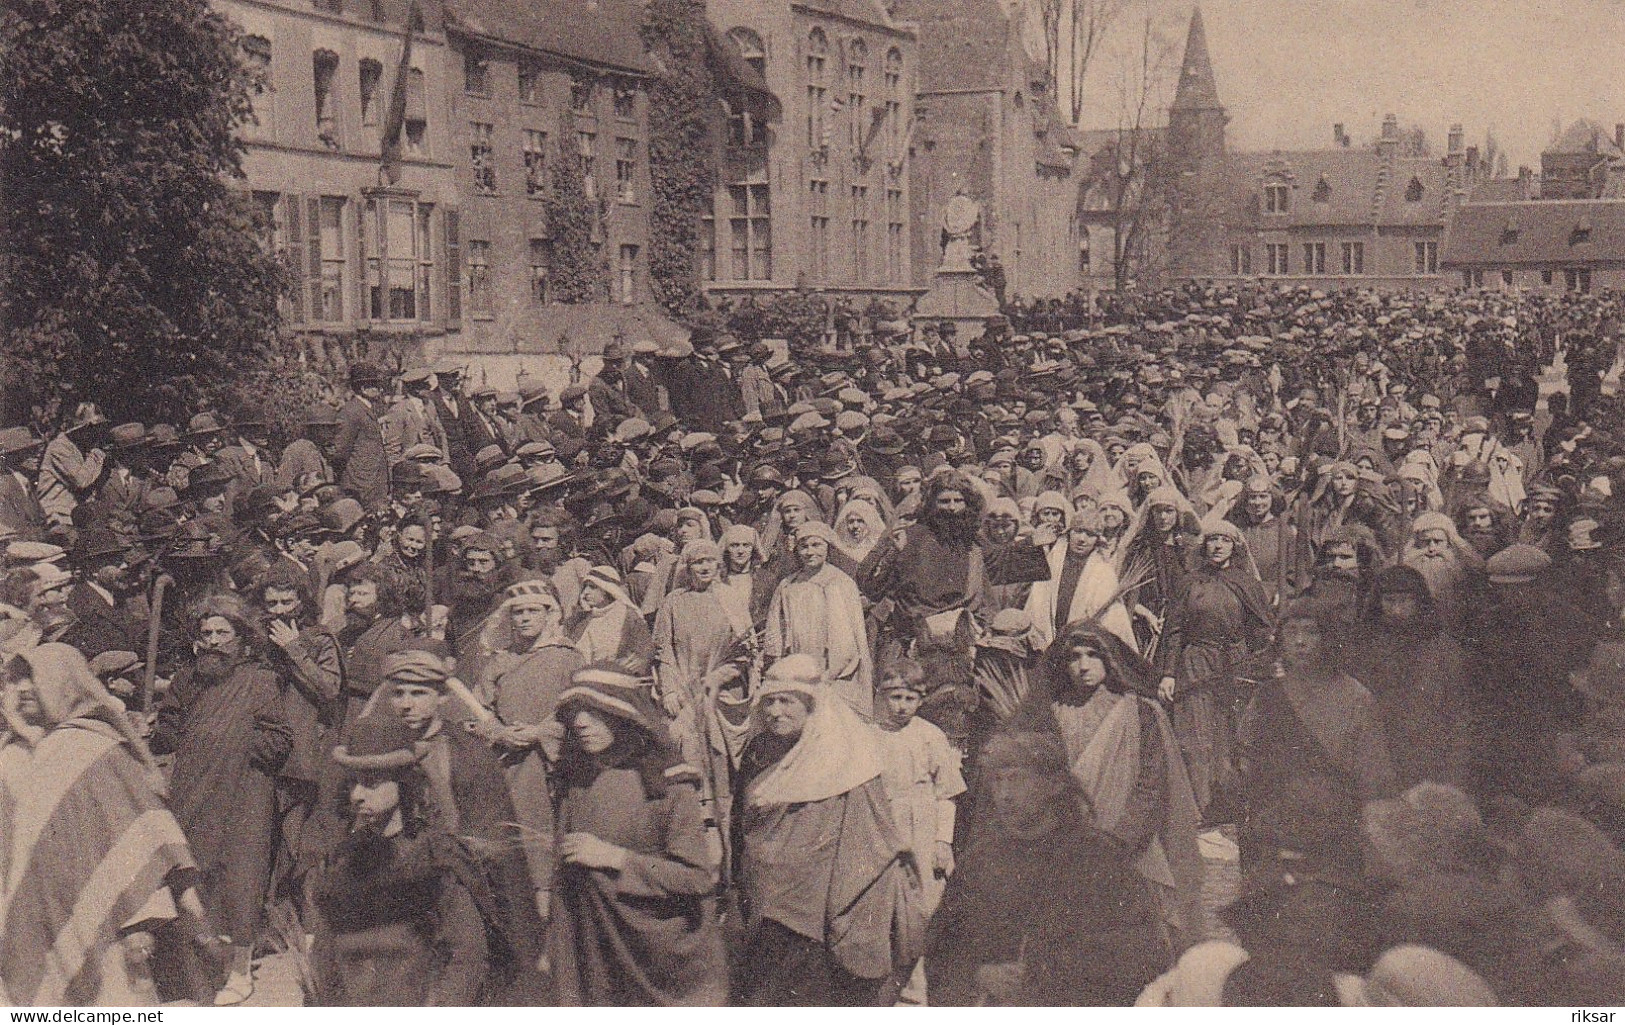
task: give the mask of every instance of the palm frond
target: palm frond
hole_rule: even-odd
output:
[[[316,975],[309,953],[304,925],[290,905],[278,902],[269,906],[268,923],[270,930],[270,943],[284,954],[293,966],[296,980],[308,1006],[313,1004],[317,996]]]
[[[1025,701],[1030,689],[1030,674],[1026,666],[1019,663],[990,660],[977,665],[973,671],[973,678],[979,691],[993,709],[1001,724],[1008,722]]]

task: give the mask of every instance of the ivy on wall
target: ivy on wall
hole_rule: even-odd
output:
[[[550,297],[555,301],[570,304],[608,300],[610,277],[607,251],[600,241],[606,236],[602,210],[598,201],[587,195],[583,162],[580,155],[567,147],[560,147],[559,158],[552,163],[551,187],[544,203],[552,248],[552,262],[548,282]]]
[[[704,310],[697,255],[701,248],[701,218],[708,209],[717,174],[712,161],[717,88],[707,57],[706,15],[703,0],[649,0],[643,26],[643,36],[657,70],[649,85],[649,154],[653,199],[649,269],[651,287],[658,302],[678,319],[691,320]]]

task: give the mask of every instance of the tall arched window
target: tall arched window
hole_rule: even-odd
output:
[[[868,55],[867,46],[862,38],[854,38],[849,43],[847,49],[848,110],[849,114],[849,143],[855,151],[861,143],[867,126],[867,97],[865,80]]]
[[[894,149],[900,139],[903,129],[902,109],[903,93],[902,81],[903,71],[903,59],[900,50],[893,48],[886,53],[884,71],[886,119],[886,131]]]
[[[766,141],[765,127],[746,109],[730,109],[729,120],[730,141],[736,146],[755,146],[764,145]],[[735,27],[727,33],[728,40],[738,48],[741,57],[759,73],[765,76],[766,52],[760,36],[752,30],[744,27]]]
[[[828,143],[827,133],[828,99],[827,76],[828,40],[824,30],[814,27],[809,34],[806,53],[807,83],[807,103],[808,145],[815,150],[824,148]]]

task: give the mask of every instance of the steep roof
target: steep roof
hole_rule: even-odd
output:
[[[1475,182],[1471,187],[1468,198],[1468,203],[1509,202],[1525,201],[1530,198],[1525,192],[1525,183],[1517,178],[1497,178]]]
[[[1179,81],[1171,109],[1188,111],[1222,109],[1207,44],[1200,7],[1192,11]]]
[[[873,25],[899,31],[905,31],[887,10],[887,5],[880,0],[794,0],[794,5],[813,11],[819,11],[848,21]]]
[[[524,0],[523,4],[504,0],[447,0],[446,13],[448,26],[482,38],[513,44],[608,68],[642,72],[650,70],[641,40],[643,5],[639,0]]]
[[[1504,203],[1471,203],[1460,206],[1446,235],[1441,254],[1441,265],[1461,266],[1553,265],[1604,262],[1625,262],[1625,200],[1548,200]]]
[[[1586,119],[1579,119],[1562,132],[1558,139],[1542,152],[1557,154],[1596,154],[1606,156],[1621,156],[1621,149],[1615,145],[1613,135],[1600,125]]]
[[[1231,224],[1264,227],[1310,227],[1344,225],[1442,225],[1451,191],[1449,171],[1438,159],[1396,157],[1390,162],[1373,149],[1340,149],[1227,153],[1223,158],[1221,177],[1226,188]],[[1282,182],[1290,187],[1288,207],[1285,214],[1263,214],[1262,189],[1269,182]],[[1413,179],[1420,189],[1417,199],[1411,199]]]

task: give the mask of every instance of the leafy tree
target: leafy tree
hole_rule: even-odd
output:
[[[228,183],[242,177],[239,129],[250,117],[254,74],[239,58],[237,30],[203,0],[133,3],[128,0],[9,0],[0,19],[0,177],[0,386],[10,419],[64,401],[96,401],[118,418],[174,418],[265,365],[276,331],[278,297],[289,282],[286,272],[260,245],[250,201]]]
[[[658,68],[649,86],[650,162],[653,197],[651,224],[650,279],[657,300],[675,316],[691,320],[701,311],[701,285],[696,255],[700,249],[701,218],[708,205],[717,178],[713,162],[716,83],[708,58],[705,6],[702,0],[649,0],[642,33]]]

